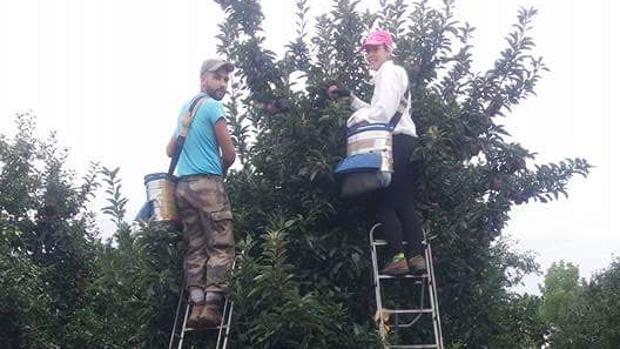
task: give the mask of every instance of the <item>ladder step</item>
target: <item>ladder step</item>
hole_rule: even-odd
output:
[[[372,245],[375,246],[384,246],[388,245],[388,242],[385,240],[379,239],[375,239],[377,240],[372,241]],[[408,243],[406,241],[402,241],[402,244],[405,245]]]
[[[386,311],[390,314],[416,314],[433,313],[433,309],[429,308],[426,308],[422,309],[383,309]]]
[[[186,327],[184,332],[188,332],[207,331],[218,330],[220,329],[219,325],[218,327],[199,328],[197,328]],[[220,328],[225,329],[227,328],[227,326],[223,326]]]
[[[396,276],[388,275],[384,274],[380,274],[379,277],[380,280],[387,279],[418,279],[421,283],[423,278],[424,279],[428,277],[428,274],[421,274],[417,275],[411,274],[407,274]]]

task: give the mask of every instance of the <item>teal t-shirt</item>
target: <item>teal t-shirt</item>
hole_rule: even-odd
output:
[[[218,101],[209,97],[205,97],[206,99],[200,106],[188,131],[182,151],[176,169],[177,176],[183,176],[201,174],[205,174],[222,175],[222,170],[220,152],[214,128],[217,121],[225,116],[222,104]],[[191,103],[195,97],[185,103],[182,109],[177,120],[177,126],[175,132],[175,137],[178,136],[184,115],[188,110]],[[203,93],[198,96],[202,96],[207,95]]]

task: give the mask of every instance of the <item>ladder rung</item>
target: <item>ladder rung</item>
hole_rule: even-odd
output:
[[[416,314],[431,313],[434,311],[433,310],[429,308],[425,308],[423,309],[383,309],[386,311],[391,314]]]
[[[381,239],[377,239],[372,242],[373,247],[374,246],[384,246],[388,245],[388,242],[385,240]],[[428,243],[424,241],[422,241],[422,245],[424,246],[428,246]],[[402,245],[406,245],[409,243],[406,241],[401,241]]]
[[[384,246],[388,245],[388,242],[385,240],[379,239],[372,241],[372,245],[377,246]],[[408,243],[406,241],[402,241],[402,244],[405,245]]]
[[[379,277],[380,280],[387,279],[419,279],[421,283],[422,279],[429,277],[428,276],[428,274],[421,274],[417,275],[411,274],[407,274],[396,276],[388,275],[384,274],[380,274]]]
[[[218,326],[216,327],[198,328],[185,327],[185,332],[189,332],[204,331],[219,330],[220,328],[220,326]],[[221,328],[226,330],[227,326],[222,326]]]
[[[437,348],[437,345],[435,344],[417,344],[415,345],[388,345],[387,348],[403,348],[416,349],[433,348]]]

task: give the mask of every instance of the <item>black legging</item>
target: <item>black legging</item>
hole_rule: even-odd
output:
[[[404,251],[408,259],[423,252],[422,242],[423,236],[420,221],[415,204],[415,183],[417,179],[417,172],[410,159],[415,143],[415,139],[407,135],[400,134],[393,136],[393,149],[394,171],[392,175],[391,184],[377,193],[377,212],[378,218],[381,223],[389,245],[388,249],[392,256]],[[402,244],[403,240],[408,242],[406,246]]]

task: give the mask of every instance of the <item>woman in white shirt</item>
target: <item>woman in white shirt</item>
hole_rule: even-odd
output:
[[[390,32],[378,30],[369,34],[363,44],[362,49],[366,55],[369,66],[373,73],[374,90],[370,105],[351,94],[351,107],[355,111],[346,123],[349,127],[362,122],[372,122],[389,123],[396,112],[402,98],[407,98],[407,105],[394,129],[393,136],[393,151],[394,169],[390,185],[377,192],[377,216],[383,227],[393,260],[382,269],[381,274],[400,275],[410,272],[424,272],[426,268],[422,244],[423,235],[415,203],[415,188],[416,172],[410,159],[415,144],[416,128],[410,116],[410,100],[408,92],[408,77],[404,68],[395,64],[392,60],[393,41]],[[328,95],[333,98],[344,95],[335,84],[328,88]],[[405,246],[402,241],[408,241]]]

